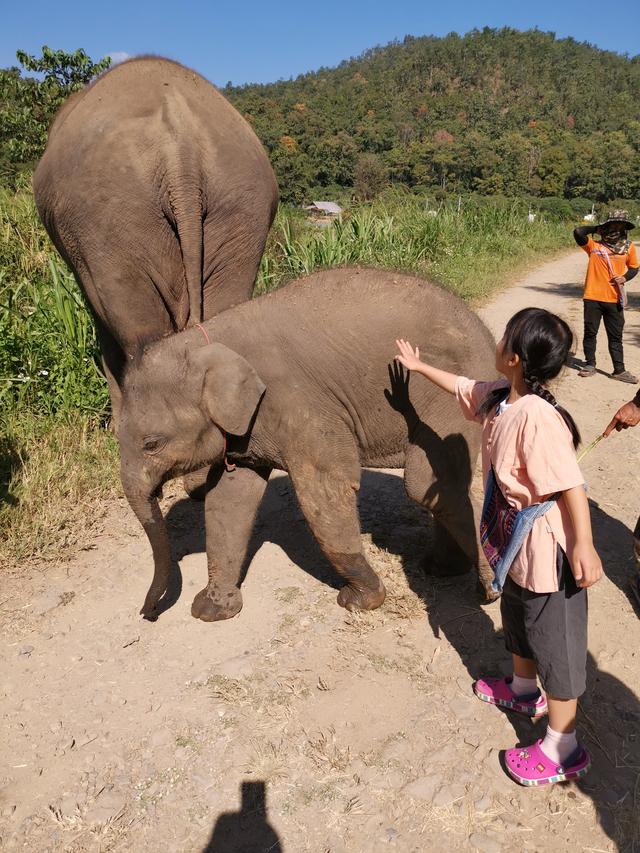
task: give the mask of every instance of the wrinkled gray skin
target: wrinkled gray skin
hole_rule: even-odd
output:
[[[146,343],[206,319],[250,298],[267,236],[277,205],[277,185],[268,158],[250,126],[209,82],[184,66],[158,57],[143,57],[118,65],[66,101],[51,126],[47,147],[34,174],[33,187],[39,214],[55,246],[71,268],[94,313],[112,402],[114,422],[117,432],[125,365],[135,359]]]
[[[407,495],[432,511],[441,528],[436,557],[444,572],[455,573],[479,563],[474,520],[469,488],[480,441],[479,425],[464,420],[455,399],[419,376],[411,379],[410,390],[392,366],[396,337],[403,336],[419,347],[424,359],[448,370],[486,378],[494,375],[494,344],[485,326],[460,300],[432,283],[384,270],[336,269],[310,275],[275,292],[229,310],[203,324],[210,343],[198,327],[153,343],[127,373],[124,388],[121,436],[122,479],[128,500],[150,538],[155,564],[154,579],[141,612],[152,619],[168,584],[171,562],[169,539],[155,494],[165,480],[212,462],[205,508],[209,583],[193,600],[192,615],[208,622],[233,617],[241,608],[240,576],[254,519],[272,468],[288,471],[302,510],[325,555],[346,582],[337,601],[348,610],[377,608],[386,597],[383,584],[368,564],[362,550],[356,500],[362,466],[404,468]],[[228,459],[238,466],[231,474],[222,466],[226,435]],[[486,590],[490,581],[488,566],[480,561],[480,576]]]

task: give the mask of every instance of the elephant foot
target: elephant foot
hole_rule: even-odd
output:
[[[492,569],[486,561],[482,558],[477,567],[478,575],[477,590],[481,598],[481,603],[488,604],[493,602],[500,598],[501,594],[493,590],[492,585],[494,578],[494,574]]]
[[[382,581],[378,578],[378,586],[374,589],[348,584],[340,589],[336,602],[350,612],[361,610],[372,610],[376,609],[384,602],[386,595],[386,591]]]
[[[491,582],[487,582],[481,577],[479,577],[476,586],[476,590],[481,600],[481,604],[489,604],[497,600],[501,597],[501,593],[494,591],[491,586]],[[493,575],[491,579],[493,581]]]
[[[206,622],[222,621],[234,617],[242,608],[243,604],[241,591],[235,588],[227,592],[211,590],[207,587],[196,595],[191,610],[192,616]]]

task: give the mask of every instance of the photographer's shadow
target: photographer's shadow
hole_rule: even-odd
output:
[[[284,853],[278,835],[268,821],[266,801],[266,785],[264,781],[246,781],[241,782],[241,810],[221,814],[217,819],[210,840],[201,853]]]

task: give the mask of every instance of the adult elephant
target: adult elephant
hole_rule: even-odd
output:
[[[142,612],[152,618],[168,585],[172,559],[166,527],[155,494],[166,479],[211,463],[205,509],[209,582],[193,603],[192,614],[208,622],[231,617],[241,609],[240,580],[253,521],[272,468],[288,471],[302,510],[323,551],[345,583],[337,601],[349,609],[373,609],[384,601],[384,587],[363,554],[356,503],[361,467],[404,468],[408,496],[433,512],[438,524],[435,559],[454,574],[476,564],[487,593],[493,573],[480,557],[469,489],[480,442],[480,429],[465,420],[456,400],[429,382],[410,383],[393,364],[396,337],[405,336],[418,346],[427,360],[453,372],[488,377],[495,375],[494,344],[488,330],[463,302],[442,288],[413,277],[383,270],[342,268],[314,274],[272,293],[228,310],[198,327],[149,345],[127,373],[124,388],[121,438],[122,479],[128,500],[150,539],[156,570]],[[226,459],[237,466],[234,471],[225,470]]]
[[[141,57],[114,67],[65,102],[51,126],[48,143],[32,180],[36,204],[44,226],[84,292],[95,317],[117,432],[125,368],[146,343],[197,323],[250,298],[278,198],[276,181],[265,151],[248,124],[208,80],[179,64],[159,57]]]

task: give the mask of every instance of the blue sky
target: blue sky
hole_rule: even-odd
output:
[[[67,50],[83,47],[95,61],[105,55],[151,53],[169,56],[194,68],[216,84],[275,81],[325,66],[332,66],[369,48],[408,35],[444,35],[452,31],[463,33],[473,28],[510,26],[519,29],[536,28],[588,42],[604,49],[634,55],[640,52],[637,23],[638,1],[604,5],[588,0],[514,0],[507,2],[460,0],[453,2],[422,0],[335,0],[255,2],[200,0],[112,0],[106,3],[89,0],[33,0],[23,3],[5,1],[0,12],[0,68],[17,64],[15,53],[18,48],[39,54],[42,45]]]

